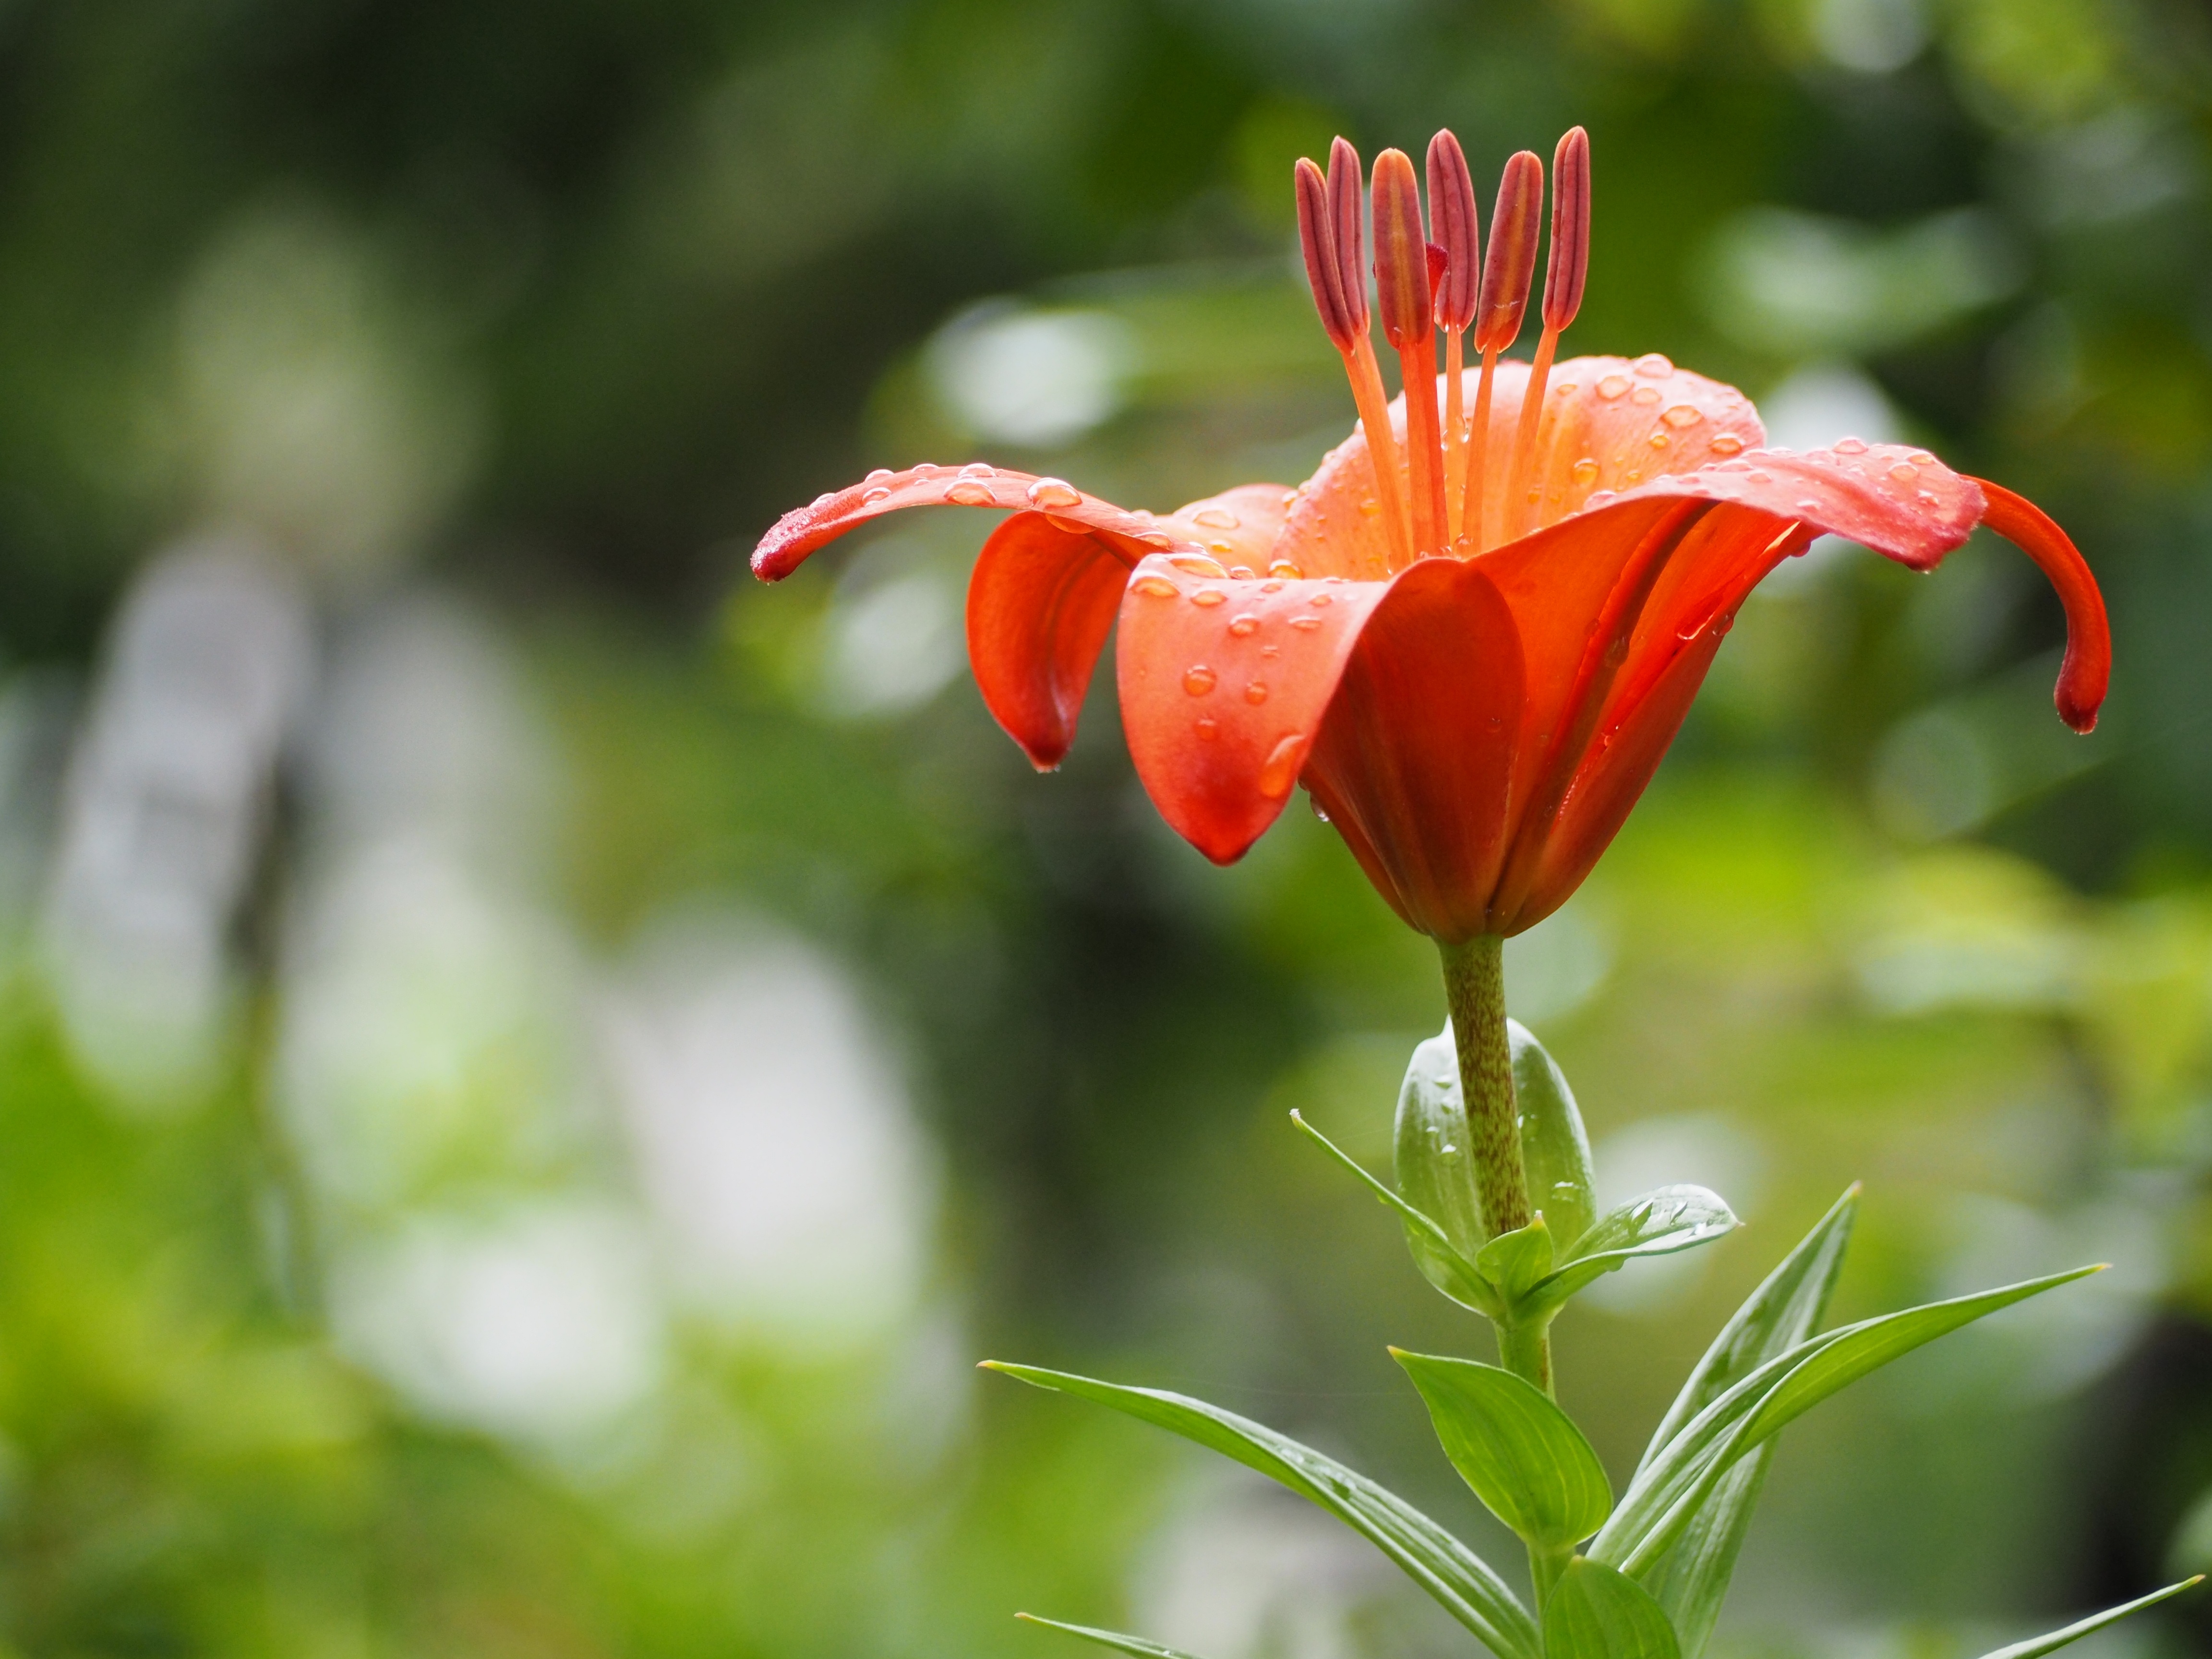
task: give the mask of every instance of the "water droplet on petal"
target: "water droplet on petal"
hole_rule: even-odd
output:
[[[1170,562],[1177,568],[1195,575],[1216,579],[1225,578],[1227,571],[1219,562],[1204,555],[1194,553],[1184,553],[1172,556]]]
[[[977,462],[966,465],[960,469],[958,476],[962,478],[988,482],[997,477],[995,469],[987,464]]]
[[[1045,516],[1048,523],[1057,529],[1067,533],[1077,534],[1088,534],[1091,527],[1084,523],[1047,512]]]
[[[1186,671],[1182,680],[1183,687],[1187,693],[1194,696],[1206,695],[1215,687],[1218,677],[1212,668],[1204,665],[1195,665]]]
[[[1314,607],[1325,607],[1332,603],[1332,596],[1324,592],[1313,595],[1308,602]]]
[[[1911,453],[1909,459],[1911,462],[1919,465],[1926,466],[1941,465],[1936,457],[1930,453],[1923,450],[1917,450]]]
[[[1770,484],[1772,481],[1771,475],[1763,471],[1754,470],[1748,474],[1749,481],[1759,484]]]
[[[963,478],[948,487],[944,493],[944,500],[949,503],[969,506],[987,506],[994,504],[995,497],[988,485],[974,478]]]
[[[1800,513],[1814,514],[1821,511],[1823,504],[1818,499],[1804,498],[1797,501],[1795,504],[1794,510]]]
[[[1302,580],[1304,573],[1299,566],[1288,560],[1279,559],[1271,562],[1267,568],[1270,576],[1289,580]]]
[[[1082,494],[1063,480],[1048,477],[1037,479],[1026,489],[1025,495],[1031,505],[1040,508],[1068,507],[1081,504]]]
[[[1240,520],[1235,514],[1220,507],[1209,507],[1194,514],[1193,522],[1206,528],[1229,531],[1240,527]]]
[[[1200,588],[1191,595],[1193,603],[1202,607],[1211,608],[1225,603],[1226,594],[1219,588]]]
[[[1322,619],[1310,616],[1298,616],[1291,619],[1288,625],[1292,629],[1303,632],[1310,633],[1319,629],[1322,625]]]
[[[1236,565],[1230,568],[1228,574],[1232,580],[1254,580],[1255,573],[1248,566]]]
[[[889,499],[892,493],[890,489],[880,486],[866,490],[861,498],[862,505],[874,505]]]
[[[1173,582],[1161,576],[1148,574],[1139,577],[1131,585],[1133,591],[1150,597],[1171,599],[1176,597],[1180,591]]]
[[[1669,359],[1662,354],[1651,353],[1640,357],[1633,366],[1633,372],[1639,376],[1653,379],[1666,378],[1673,374],[1674,367]]]
[[[1285,585],[1284,581],[1279,579],[1267,580],[1261,585],[1261,592],[1270,594],[1282,591]]]
[[[1705,417],[1702,410],[1689,404],[1679,404],[1667,408],[1662,417],[1667,424],[1678,429],[1682,429],[1699,423]]]
[[[893,477],[895,474],[889,469],[877,468],[867,473],[863,482],[872,483]]]
[[[1869,447],[1864,441],[1854,435],[1849,435],[1838,440],[1834,446],[1835,450],[1838,454],[1855,455],[1865,453]]]
[[[1358,511],[1364,516],[1373,516],[1378,514],[1380,510],[1378,501],[1371,496],[1362,500],[1358,505]]]
[[[1595,483],[1601,471],[1599,464],[1594,458],[1583,457],[1575,461],[1571,469],[1571,475],[1574,482],[1582,485],[1589,485]]]
[[[1888,477],[1899,483],[1911,483],[1916,481],[1919,475],[1918,466],[1908,462],[1899,462],[1887,468]]]
[[[1175,546],[1174,538],[1163,532],[1154,531],[1144,532],[1135,538],[1142,544],[1157,549],[1167,549]]]
[[[1643,473],[1638,470],[1631,470],[1625,474],[1625,482],[1632,485],[1642,482]]]
[[[1708,447],[1711,453],[1724,456],[1730,456],[1739,453],[1744,447],[1743,440],[1733,433],[1721,433],[1709,441]]]
[[[1248,702],[1255,706],[1265,702],[1269,694],[1267,687],[1264,682],[1254,680],[1244,688],[1244,697]]]
[[[1555,389],[1554,395],[1562,398],[1570,397],[1578,391],[1578,383],[1571,380],[1559,383]]]
[[[1259,619],[1255,616],[1248,613],[1239,615],[1230,623],[1228,631],[1232,636],[1247,637],[1257,631],[1260,625]]]
[[[1671,439],[1665,431],[1653,431],[1648,441],[1650,447],[1655,450],[1663,451],[1670,446]]]
[[[810,504],[809,511],[817,511],[835,499],[835,492],[825,492],[815,497]]]
[[[1585,507],[1595,507],[1602,506],[1616,499],[1618,492],[1609,489],[1602,489],[1593,492],[1585,503]]]
[[[1660,401],[1660,393],[1655,386],[1638,386],[1629,400],[1634,404],[1648,407],[1655,405]]]
[[[1606,376],[1597,383],[1596,391],[1601,398],[1608,400],[1617,399],[1629,391],[1632,383],[1627,376],[1617,374]]]
[[[1307,748],[1307,740],[1304,734],[1293,733],[1280,739],[1271,750],[1260,772],[1257,781],[1261,793],[1271,799],[1286,796],[1295,781]]]
[[[1205,741],[1212,741],[1218,737],[1218,722],[1210,717],[1201,717],[1194,723],[1194,731],[1199,738]]]
[[[1939,498],[1936,493],[1930,490],[1923,489],[1916,492],[1916,499],[1918,503],[1925,507],[1933,507],[1938,505]]]

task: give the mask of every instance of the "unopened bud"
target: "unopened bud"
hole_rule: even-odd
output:
[[[1409,158],[1401,150],[1388,148],[1376,157],[1371,179],[1377,300],[1385,335],[1401,350],[1415,348],[1430,337],[1432,325],[1430,276],[1418,180]]]
[[[1556,149],[1553,177],[1553,210],[1549,260],[1542,307],[1545,327],[1555,331],[1565,330],[1577,313],[1585,289],[1589,240],[1590,209],[1590,172],[1588,136],[1579,125],[1563,136]]]
[[[1433,137],[1427,151],[1426,166],[1431,236],[1445,254],[1445,272],[1435,285],[1434,317],[1437,327],[1463,331],[1474,318],[1479,295],[1480,269],[1478,209],[1469,170],[1459,141],[1446,129]]]
[[[1319,168],[1310,160],[1300,159],[1294,170],[1297,208],[1302,251],[1316,308],[1325,331],[1341,353],[1352,351],[1358,332],[1343,295],[1340,268],[1335,245],[1328,185]]]
[[[1530,289],[1541,215],[1543,178],[1540,160],[1525,149],[1510,157],[1504,171],[1493,216],[1474,328],[1475,345],[1485,352],[1510,346],[1519,333]]]
[[[1366,289],[1363,206],[1364,177],[1359,153],[1340,135],[1333,141],[1327,177],[1332,229],[1339,265],[1340,286],[1355,333],[1364,336],[1369,327],[1370,313]]]

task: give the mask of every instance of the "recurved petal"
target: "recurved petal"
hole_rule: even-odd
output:
[[[1189,537],[1164,528],[1152,514],[1126,510],[1083,492],[1064,481],[973,463],[954,470],[925,464],[898,472],[880,471],[784,515],[762,538],[750,559],[755,575],[773,582],[788,574],[814,552],[852,529],[890,512],[909,507],[943,505],[1042,511],[1071,528],[1091,532],[1129,565],[1150,551],[1197,547]]]
[[[1509,789],[1522,723],[1522,661],[1514,617],[1480,562],[1434,558],[1415,563],[1395,580],[1354,642],[1307,768],[1306,784],[1383,896],[1411,926],[1447,942],[1462,942],[1494,927],[1490,905],[1506,845]]]
[[[2054,695],[2059,715],[2076,731],[2086,733],[2094,728],[2109,684],[2112,644],[2104,601],[2086,562],[2066,533],[2039,507],[2007,489],[1978,480],[1988,500],[1985,524],[2024,550],[2045,574],[2062,599],[2068,623],[2068,643]]]
[[[1121,558],[1093,533],[1064,527],[1041,512],[1024,512],[1006,520],[985,543],[971,575],[966,608],[970,662],[979,690],[995,719],[1041,771],[1056,768],[1072,744],[1091,672],[1113,623],[1128,574]]]
[[[1291,492],[1277,483],[1250,483],[1188,503],[1159,520],[1155,529],[1174,536],[1179,544],[1195,542],[1227,568],[1243,568],[1255,575],[1265,575],[1272,551],[1284,524]]]
[[[1224,865],[1241,856],[1278,816],[1297,779],[1360,628],[1389,590],[1386,585],[1323,580],[1212,579],[1183,568],[1166,556],[1140,562],[1121,600],[1116,666],[1123,725],[1134,767],[1164,819],[1211,859]]]

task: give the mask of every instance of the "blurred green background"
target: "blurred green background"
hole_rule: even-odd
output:
[[[1304,810],[1224,874],[1158,825],[1128,771],[1105,681],[1068,764],[1040,780],[990,723],[963,670],[959,595],[983,517],[911,514],[760,590],[743,559],[777,514],[874,465],[988,457],[1156,509],[1252,477],[1297,483],[1352,415],[1295,271],[1288,167],[1340,130],[1371,153],[1455,127],[1480,179],[1581,121],[1595,146],[1595,266],[1570,350],[1666,353],[1753,393],[1777,443],[1903,437],[2031,495],[2072,529],[2111,598],[2119,662],[2104,726],[2078,741],[2050,713],[2059,613],[2026,560],[1978,538],[1932,579],[1824,546],[1752,600],[1650,797],[1582,896],[1511,950],[1512,999],[1575,1079],[1611,1193],[1692,1179],[1725,1192],[1750,1225],[1698,1257],[1607,1280],[1561,1324],[1562,1389],[1619,1478],[1725,1310],[1852,1178],[1869,1188],[1842,1316],[2100,1258],[2119,1267],[1873,1379],[1786,1437],[1718,1652],[1945,1659],[2211,1563],[2212,996],[2212,13],[2193,0],[1588,0],[1548,7],[1313,0],[16,0],[0,27],[0,1652],[322,1659],[1047,1654],[1014,1608],[1141,1630],[1218,1659],[1447,1653],[1454,1631],[1349,1534],[1148,1431],[970,1370],[989,1354],[1185,1389],[1316,1440],[1506,1556],[1382,1345],[1482,1353],[1486,1339],[1412,1273],[1389,1219],[1286,1127],[1294,1106],[1379,1169],[1404,1058],[1442,1019],[1432,961]],[[2212,1650],[2212,1616],[2118,1631],[2113,1648]]]

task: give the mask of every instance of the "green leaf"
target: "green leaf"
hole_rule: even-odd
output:
[[[1859,1194],[1855,1184],[1736,1311],[1698,1364],[1659,1426],[1638,1468],[1639,1475],[1698,1413],[1759,1366],[1793,1349],[1809,1338],[1826,1310],[1848,1244]],[[1685,1659],[1698,1659],[1710,1638],[1773,1452],[1771,1440],[1741,1458],[1732,1466],[1640,1581],[1659,1603],[1678,1634]]]
[[[1699,1412],[1638,1475],[1589,1552],[1592,1557],[1636,1576],[1646,1571],[1706,1501],[1728,1467],[1812,1406],[1905,1352],[1998,1310],[2100,1269],[2092,1267],[1879,1317],[1811,1339],[1756,1368]]]
[[[1451,1027],[1448,1022],[1443,1033],[1418,1045],[1411,1057],[1400,1093],[1395,1124],[1395,1161],[1398,1188],[1410,1206],[1430,1218],[1459,1257],[1472,1260],[1487,1240],[1468,1146],[1468,1131]],[[1440,1291],[1470,1307],[1451,1282],[1449,1262],[1437,1261],[1431,1239],[1408,1223],[1407,1243],[1421,1271]]]
[[[1533,1205],[1544,1217],[1556,1243],[1562,1247],[1572,1245],[1590,1228],[1595,1215],[1591,1157],[1588,1138],[1571,1091],[1562,1072],[1535,1037],[1516,1021],[1508,1019],[1507,1027],[1526,1176]]]
[[[1296,1126],[1352,1173],[1383,1203],[1399,1214],[1416,1261],[1427,1279],[1450,1298],[1472,1310],[1498,1318],[1504,1311],[1503,1301],[1472,1261],[1457,1249],[1438,1223],[1381,1182],[1294,1110],[1290,1116]]]
[[[1019,1620],[1068,1633],[1140,1659],[1192,1659],[1192,1656],[1136,1637],[1063,1622],[1019,1612],[1014,1616]]]
[[[1179,1434],[1260,1472],[1327,1510],[1369,1540],[1502,1659],[1540,1659],[1534,1621],[1501,1578],[1467,1547],[1395,1495],[1333,1460],[1256,1423],[1195,1400],[1164,1391],[1132,1388],[1031,1367],[988,1361],[983,1365],[1036,1386],[1086,1398]]]
[[[1477,1270],[1511,1306],[1528,1297],[1553,1270],[1554,1243],[1544,1218],[1540,1215],[1526,1226],[1493,1237],[1474,1258]]]
[[[1426,1404],[1446,1455],[1486,1507],[1534,1549],[1560,1550],[1589,1537],[1602,1525],[1612,1506],[1612,1493],[1601,1465],[1582,1432],[1554,1402],[1534,1385],[1502,1369],[1468,1360],[1412,1354],[1393,1348],[1392,1356],[1408,1372]]]
[[[2203,1576],[2200,1574],[2043,1636],[1993,1650],[1981,1659],[2036,1659],[2132,1614],[2164,1601],[2201,1583]]]
[[[1612,1568],[1578,1555],[1571,1561],[1553,1589],[1544,1610],[1543,1630],[1546,1659],[1679,1659],[1676,1635],[1662,1608],[1639,1584]]]
[[[1711,1190],[1693,1185],[1674,1185],[1655,1189],[1610,1212],[1589,1229],[1531,1293],[1534,1310],[1551,1312],[1599,1277],[1635,1258],[1670,1254],[1722,1237],[1740,1224],[1727,1204]]]

